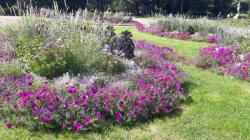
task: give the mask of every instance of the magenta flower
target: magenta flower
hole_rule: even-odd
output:
[[[110,106],[108,105],[105,106],[105,111],[109,111],[110,110]]]
[[[115,118],[117,122],[120,122],[122,117],[121,113],[118,111],[116,111],[115,114]]]
[[[67,124],[63,123],[62,127],[63,129],[67,129]]]
[[[167,113],[169,113],[169,109],[168,108],[164,108],[164,112]]]
[[[80,123],[77,123],[76,127],[78,131],[79,130],[83,128],[83,127],[82,123],[78,122]]]
[[[17,104],[14,104],[14,108],[16,111],[19,107]]]
[[[13,124],[12,123],[8,123],[7,126],[8,129],[12,129],[13,128]]]
[[[85,123],[88,124],[90,124],[92,120],[91,119],[90,117],[86,117],[85,119]]]
[[[70,87],[67,89],[69,94],[74,94],[78,93],[78,90],[73,87]]]
[[[97,119],[101,119],[102,117],[101,113],[100,112],[96,112],[95,115],[96,120]]]
[[[216,36],[208,36],[207,39],[208,42],[212,43],[216,43],[218,40]]]

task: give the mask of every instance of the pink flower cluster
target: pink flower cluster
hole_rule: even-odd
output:
[[[20,125],[20,121],[23,123],[31,121],[33,125],[39,125],[59,127],[63,129],[68,129],[76,132],[87,129],[98,127],[109,124],[109,122],[123,123],[136,121],[164,113],[170,112],[178,102],[178,100],[185,90],[180,86],[186,79],[182,77],[183,73],[179,71],[177,67],[169,62],[164,52],[170,53],[173,51],[168,48],[161,48],[154,45],[150,45],[145,41],[139,41],[136,46],[137,50],[143,51],[157,61],[152,65],[142,68],[142,73],[130,79],[131,85],[128,87],[114,86],[102,87],[98,87],[96,83],[85,79],[80,82],[72,84],[67,83],[59,88],[57,86],[54,82],[48,82],[48,80],[38,81],[31,75],[26,75],[20,78],[15,78],[11,76],[0,78],[0,116],[7,116],[3,118],[9,128]],[[23,121],[15,119],[21,119],[26,118],[27,120]],[[14,111],[15,115],[7,113]]]
[[[244,80],[250,80],[250,54],[245,55],[239,55],[238,53],[238,49],[235,47],[226,47],[216,46],[212,46],[210,47],[204,48],[200,50],[198,60],[197,58],[196,65],[199,67],[206,69],[214,68],[217,69],[219,68],[222,73],[233,76],[237,77]]]
[[[206,40],[211,43],[217,43],[218,39],[216,36],[208,36]]]
[[[168,33],[167,36],[171,38],[175,38],[183,40],[190,40],[192,38],[188,33],[184,32],[171,32],[173,33]]]
[[[229,63],[233,63],[233,62],[235,59],[235,55],[233,55],[237,52],[237,48],[235,47],[229,47],[213,46],[209,46],[211,47],[203,48],[199,51],[199,57],[197,65],[200,67],[205,68],[203,69],[213,68],[215,67],[227,65]]]
[[[118,24],[122,22],[121,21],[117,19],[114,19],[110,20],[110,23],[114,24]]]
[[[248,55],[243,56],[243,58],[238,58],[239,61],[238,62],[227,66],[224,71],[225,71],[226,74],[231,75],[235,77],[237,77],[244,80],[250,81],[250,54],[246,54]]]
[[[182,32],[167,32],[162,29],[151,27],[147,28],[142,24],[136,21],[133,21],[134,25],[137,29],[137,30],[141,32],[145,32],[155,35],[163,37],[164,36],[171,38],[175,38],[184,40],[188,40],[192,38],[188,33]]]
[[[167,61],[172,60],[172,58],[171,58],[174,54],[174,52],[172,48],[164,47],[160,47],[154,44],[152,44],[148,42],[145,40],[137,40],[139,41],[134,41],[136,51],[140,51],[143,56],[144,60],[149,60],[149,62],[152,62],[151,65],[153,64],[155,65],[156,63],[159,64],[163,63]]]

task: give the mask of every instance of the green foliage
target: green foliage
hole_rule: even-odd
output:
[[[12,61],[14,62],[9,63],[11,62],[1,62],[0,65],[1,63],[0,70],[0,77],[3,76],[7,76],[11,75],[15,77],[21,77],[24,73],[22,70],[22,68],[20,64],[16,61]]]
[[[40,75],[46,77],[51,78],[63,75],[64,73],[69,72],[75,75],[81,74],[85,74],[97,72],[118,73],[124,71],[125,67],[123,63],[118,60],[113,56],[108,56],[102,52],[103,47],[107,42],[109,37],[105,35],[106,31],[102,27],[98,25],[94,25],[94,26],[82,24],[76,16],[74,19],[68,20],[61,17],[61,20],[52,20],[42,19],[42,20],[26,18],[22,20],[25,20],[20,25],[20,29],[18,32],[10,31],[10,38],[9,40],[14,47],[15,52],[19,61],[24,69],[28,72],[33,72]]]
[[[33,59],[30,63],[30,71],[49,78],[57,77],[62,75],[68,71],[68,69],[66,69],[66,64],[65,57],[66,55],[70,55],[70,53],[68,50],[64,49],[59,49],[55,48],[57,49],[52,49],[45,52],[39,57],[34,60]]]

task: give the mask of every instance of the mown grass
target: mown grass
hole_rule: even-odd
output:
[[[216,140],[229,139],[236,140],[240,139],[245,140],[250,139],[250,101],[250,83],[234,79],[224,76],[222,76],[190,66],[185,65],[178,63],[181,69],[189,73],[188,93],[190,94],[191,98],[187,101],[183,103],[172,113],[167,116],[151,120],[145,123],[143,123],[130,127],[114,126],[103,131],[99,132],[88,132],[76,134],[65,132],[41,132],[34,131],[34,132],[19,128],[15,128],[11,130],[7,130],[4,125],[0,127],[0,140],[11,139],[91,139],[148,139],[167,139],[186,140],[203,139]],[[198,49],[203,46],[210,45],[206,43],[201,43],[156,37],[152,35],[143,33],[139,33],[132,27],[117,27],[118,32],[128,29],[134,33],[134,39],[146,39],[153,43],[163,46],[168,46],[173,48],[177,51],[191,58],[194,58]]]

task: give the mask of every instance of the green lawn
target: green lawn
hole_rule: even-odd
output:
[[[250,139],[250,83],[237,80],[224,76],[222,76],[190,66],[185,65],[178,63],[181,69],[189,73],[189,81],[188,92],[192,98],[192,102],[187,103],[182,103],[180,107],[173,113],[168,116],[152,120],[146,123],[140,124],[127,128],[119,126],[115,126],[102,132],[88,132],[80,134],[64,133],[38,132],[31,132],[25,129],[17,129],[7,130],[4,126],[0,127],[0,140],[9,139],[58,139],[127,139],[157,139],[163,140],[167,139],[171,140],[173,139],[180,140],[184,139],[197,140],[203,139],[216,140],[228,139],[233,140],[237,140],[239,139],[246,140]],[[194,58],[198,49],[203,46],[210,45],[206,43],[201,43],[156,37],[152,35],[143,33],[138,33],[134,27],[117,27],[117,31],[119,32],[123,30],[128,29],[134,33],[134,39],[146,39],[151,42],[163,46],[168,46],[190,58]]]

